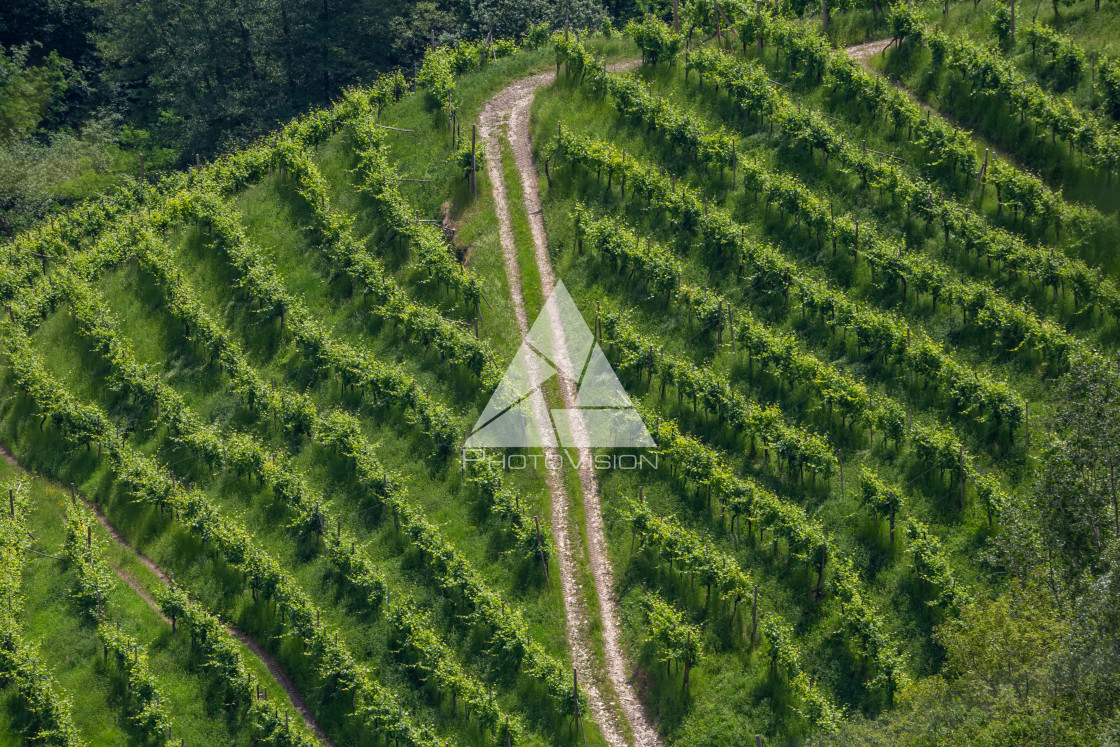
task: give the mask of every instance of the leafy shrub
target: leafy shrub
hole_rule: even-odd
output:
[[[640,23],[631,21],[624,30],[635,42],[642,52],[643,60],[650,64],[657,64],[664,61],[671,61],[680,51],[683,46],[683,38],[671,30],[667,24],[651,17],[648,17]]]
[[[471,143],[464,140],[457,149],[448,157],[448,161],[455,164],[463,172],[464,176],[468,176],[471,172],[472,160],[472,150]],[[483,145],[480,141],[475,148],[475,158],[476,170],[481,171],[484,167],[486,156],[485,150]]]
[[[1010,49],[1013,43],[1012,28],[1012,18],[1009,9],[1003,5],[998,5],[990,17],[995,35],[999,45],[1002,49],[1006,50]]]

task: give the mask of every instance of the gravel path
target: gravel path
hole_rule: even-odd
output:
[[[862,43],[848,47],[844,50],[849,56],[858,62],[868,71],[875,72],[870,66],[868,60],[872,57],[884,51],[893,41],[893,39],[888,38]]]
[[[276,659],[264,649],[249,635],[226,623],[226,630],[245,645],[265,666],[285,692],[292,706],[301,716],[307,729],[326,747],[334,747],[333,743],[318,724],[299,691],[292,683]],[[152,560],[135,549],[93,502],[78,492],[79,497],[114,541],[132,554],[164,584],[170,584],[170,577]],[[119,577],[143,599],[147,605],[169,624],[170,622],[148,590],[126,570],[110,564]],[[1,444],[0,454],[9,464],[22,470],[29,471]]]
[[[571,524],[570,501],[560,469],[549,469],[547,475],[552,507],[552,529],[557,548],[569,643],[590,710],[609,744],[620,747],[631,742],[642,747],[660,745],[659,735],[644,711],[629,675],[630,669],[622,652],[618,610],[613,591],[613,572],[609,560],[603,528],[598,481],[590,465],[590,449],[581,449],[579,477],[583,497],[589,561],[597,596],[607,675],[632,740],[627,738],[615,710],[596,686],[595,661],[591,650],[588,612],[578,585],[573,543],[579,539]],[[500,154],[499,136],[503,127],[513,152],[533,240],[535,258],[545,299],[552,293],[556,283],[545,235],[537,169],[532,157],[529,135],[529,113],[536,89],[553,81],[554,74],[549,72],[522,79],[507,87],[487,103],[480,118],[480,134],[488,149],[487,173],[492,187],[508,281],[517,321],[523,336],[528,335],[529,323],[521,290],[521,278]],[[576,392],[575,383],[565,376],[560,376],[560,389],[564,407],[572,410]],[[558,355],[566,354],[565,336],[558,317],[549,315]],[[549,414],[542,394],[533,397],[533,413],[540,423],[548,423]],[[586,429],[577,409],[571,425],[576,432]],[[635,66],[630,62],[615,68]],[[560,460],[547,459],[550,465]]]

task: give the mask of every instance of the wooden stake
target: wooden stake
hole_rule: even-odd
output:
[[[477,125],[472,123],[472,142],[471,165],[471,186],[474,203],[477,206],[477,167],[476,152],[477,130]]]
[[[978,174],[977,182],[972,195],[972,202],[974,202],[982,181],[983,181],[988,163],[989,153],[989,149],[985,148],[985,156],[983,164]]]
[[[963,510],[964,492],[964,480],[963,445],[959,446],[959,509]]]
[[[736,353],[736,344],[734,332],[733,312],[733,308],[729,303],[728,308],[728,322],[730,339],[732,352]]]
[[[757,629],[757,612],[758,590],[758,586],[756,583],[753,588],[752,616],[751,645],[753,648]]]

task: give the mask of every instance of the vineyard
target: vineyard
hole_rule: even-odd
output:
[[[70,745],[451,745],[1120,744],[1119,504],[1114,445],[1120,434],[1120,261],[1120,48],[1084,28],[1094,18],[1120,29],[1120,5],[1057,2],[1043,11],[978,3],[814,6],[718,0],[590,29],[534,25],[517,39],[431,40],[415,70],[387,72],[235,151],[123,185],[13,236],[0,264],[0,477],[10,505],[0,512],[0,690],[0,742]],[[639,418],[654,445],[603,447],[588,438],[604,410]],[[519,446],[474,448],[475,435],[516,414]],[[617,374],[610,403],[591,393]]]

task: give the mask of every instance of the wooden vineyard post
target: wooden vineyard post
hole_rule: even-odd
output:
[[[567,47],[567,43],[569,39],[569,22],[566,16],[564,27],[564,35],[565,47]],[[569,67],[567,59],[567,55],[565,55],[564,70],[566,77],[569,73]]]
[[[830,18],[826,0],[821,0],[822,29],[822,31],[827,32]]]
[[[713,0],[713,8],[715,19],[715,25],[717,41],[717,46],[722,47],[723,45],[720,18],[718,4],[717,0]]]
[[[731,159],[732,181],[732,190],[736,190],[736,180],[737,162],[735,145],[736,144],[732,143]]]
[[[754,583],[753,590],[752,613],[752,623],[750,641],[752,649],[754,647],[757,629],[757,612],[758,590],[758,585]]]
[[[625,200],[625,177],[626,175],[625,170],[626,150],[622,148],[621,163],[621,174],[620,193],[621,199]]]
[[[687,690],[689,684],[689,680],[691,664],[691,658],[690,654],[691,650],[691,631],[688,631],[686,638],[685,657],[684,664],[685,668],[682,686],[682,692]]]
[[[546,581],[546,586],[550,586],[547,558],[540,528],[539,515],[535,516],[536,539],[538,551],[542,564],[542,568]]]
[[[474,204],[477,205],[477,165],[476,152],[477,130],[477,125],[472,123],[472,140],[471,163],[471,187]]]
[[[763,49],[763,37],[761,24],[758,25],[759,30],[757,36],[757,44],[758,52],[761,56]],[[756,6],[755,10],[756,18],[761,17],[761,0],[756,0]]]
[[[587,743],[586,738],[586,733],[583,726],[579,699],[578,678],[578,672],[573,665],[573,704],[574,710],[573,714],[577,727],[581,733],[584,746],[585,747]]]
[[[1024,433],[1025,447],[1029,451],[1030,446],[1030,405],[1029,400],[1025,402],[1024,427]]]
[[[680,33],[679,21],[678,8],[678,0],[673,0],[672,6],[673,16],[673,26],[675,35]]]
[[[959,484],[958,507],[959,509],[963,510],[964,494],[964,484],[965,478],[963,456],[963,444],[959,448]]]
[[[989,149],[985,148],[985,154],[984,161],[982,166],[978,173],[977,182],[973,190],[971,203],[975,201],[977,193],[985,176],[988,163],[989,153]]]
[[[9,491],[10,516],[14,520],[14,490],[10,488]]]
[[[889,531],[890,543],[893,547],[895,536],[895,496],[893,491],[888,491],[888,498],[889,522]]]
[[[734,332],[733,312],[733,308],[729,303],[728,308],[728,323],[731,348],[733,355],[736,351],[736,342]]]
[[[815,595],[818,600],[823,596],[823,580],[825,567],[827,559],[827,545],[822,543],[820,550],[820,554],[818,570],[818,577],[815,591]]]
[[[1015,37],[1015,0],[1010,0],[1010,38],[1013,44],[1014,43]],[[947,0],[946,1],[946,16],[947,14]]]
[[[838,451],[837,456],[839,468],[840,494],[842,497],[844,494],[844,480],[843,463],[842,456]]]

